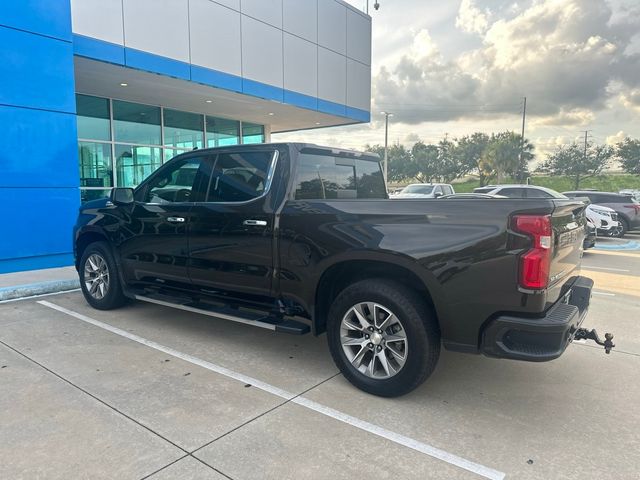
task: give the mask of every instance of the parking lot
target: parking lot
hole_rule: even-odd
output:
[[[599,240],[599,248],[585,253],[582,272],[595,280],[595,291],[585,326],[615,334],[616,347],[610,356],[594,344],[573,343],[561,358],[541,365],[444,352],[434,375],[418,390],[398,399],[382,399],[360,392],[345,381],[330,358],[325,337],[295,337],[139,302],[109,313],[91,309],[79,291],[0,304],[0,430],[3,446],[0,450],[0,478],[239,479],[272,478],[398,478],[631,479],[640,472],[640,314],[640,235],[631,235],[623,240]]]

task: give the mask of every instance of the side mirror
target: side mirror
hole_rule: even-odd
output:
[[[134,190],[131,188],[113,188],[111,192],[110,199],[114,204],[121,205],[126,205],[134,203]]]
[[[434,198],[438,198],[444,195],[443,194],[442,192],[437,192],[434,194]]]

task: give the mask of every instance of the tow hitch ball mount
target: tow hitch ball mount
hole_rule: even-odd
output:
[[[578,328],[574,336],[574,340],[591,340],[595,341],[599,345],[604,346],[605,351],[606,355],[610,353],[611,349],[615,347],[615,344],[612,342],[613,338],[613,334],[609,333],[605,333],[605,339],[606,340],[602,341],[599,336],[595,329],[589,330],[582,328]]]

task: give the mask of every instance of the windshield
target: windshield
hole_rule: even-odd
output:
[[[434,186],[428,185],[409,185],[402,190],[401,194],[411,193],[409,194],[431,194],[434,188]]]

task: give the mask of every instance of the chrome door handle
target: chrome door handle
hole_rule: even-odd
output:
[[[267,226],[267,221],[261,220],[256,220],[248,219],[250,220],[245,220],[243,223],[244,226]]]
[[[173,223],[183,223],[185,222],[185,218],[181,217],[167,217],[167,221]]]

